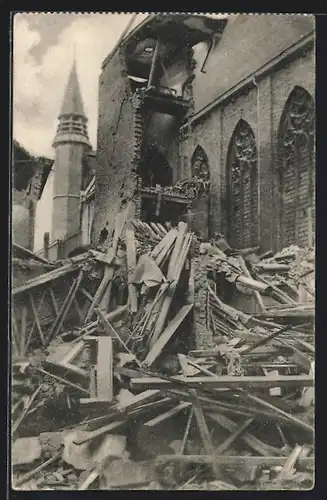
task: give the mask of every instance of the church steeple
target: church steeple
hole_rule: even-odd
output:
[[[77,143],[75,142],[82,143],[90,147],[87,129],[87,118],[85,115],[84,107],[78,78],[75,57],[73,63],[65,91],[63,100],[59,116],[59,123],[53,146],[55,147],[60,143],[66,142]]]
[[[51,241],[64,240],[80,233],[81,205],[81,195],[83,172],[83,163],[85,154],[91,150],[87,129],[87,123],[77,74],[76,61],[74,60],[65,91],[63,101],[59,115],[59,123],[53,145],[55,149],[54,174],[53,201],[52,224]]]

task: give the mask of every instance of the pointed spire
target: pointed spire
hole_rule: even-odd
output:
[[[77,73],[75,53],[75,47],[72,67],[65,91],[62,105],[59,116],[59,123],[53,145],[55,148],[58,144],[65,143],[83,143],[89,148],[91,147],[88,136],[87,127],[87,118],[85,114]]]
[[[72,68],[69,77],[65,92],[60,114],[59,116],[66,115],[76,115],[85,117],[84,107],[81,94],[78,78],[76,64],[75,53],[74,49],[74,58]]]

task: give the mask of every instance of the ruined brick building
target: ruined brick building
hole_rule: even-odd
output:
[[[28,152],[16,141],[14,141],[12,155],[12,238],[14,243],[28,250],[33,250],[35,223],[35,214],[38,201],[41,197],[43,190],[52,167],[53,161],[44,157],[35,157]]]
[[[96,160],[88,141],[85,116],[76,73],[73,67],[59,119],[60,123],[54,145],[56,150],[51,241],[70,240],[69,251],[75,246],[96,242],[107,221],[112,228],[118,210],[129,207],[129,216],[135,216],[147,221],[169,221],[188,220],[193,230],[206,239],[218,232],[225,234],[231,246],[238,248],[259,247],[260,251],[275,250],[291,244],[304,246],[313,244],[315,231],[314,98],[315,91],[314,16],[296,15],[233,15],[218,19],[195,15],[170,15],[152,14],[127,35],[103,63],[99,83],[99,109]]]
[[[98,234],[107,219],[129,199],[133,198],[137,215],[150,220],[166,219],[188,211],[193,228],[205,238],[218,231],[226,235],[231,245],[238,247],[259,247],[263,251],[295,243],[305,245],[312,243],[315,229],[314,108],[314,22],[311,16],[237,15],[219,20],[207,19],[203,16],[171,15],[152,15],[127,36],[121,45],[103,63],[99,89],[98,164],[96,175],[96,216],[94,222],[94,238]],[[190,201],[182,190],[170,189],[171,185],[193,177],[204,179],[204,189]]]

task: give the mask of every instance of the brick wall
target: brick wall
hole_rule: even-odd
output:
[[[95,214],[91,240],[96,241],[101,230],[105,225],[107,220],[112,228],[115,216],[123,203],[133,197],[135,185],[135,177],[133,173],[133,158],[134,146],[133,142],[134,132],[134,117],[132,97],[129,88],[129,84],[126,74],[122,54],[118,50],[104,68],[100,76],[99,89],[99,106],[98,129],[97,159],[98,167],[96,172],[95,197]]]
[[[279,208],[278,201],[278,189],[276,169],[277,153],[277,133],[281,116],[289,94],[296,85],[301,86],[314,96],[314,50],[310,49],[282,63],[282,56],[278,70],[272,69],[270,73],[254,82],[251,86],[223,101],[201,119],[185,129],[181,138],[180,151],[182,159],[182,177],[189,177],[191,157],[198,144],[202,146],[208,157],[211,174],[211,218],[213,231],[227,232],[227,176],[226,176],[228,149],[233,132],[240,119],[246,120],[254,132],[258,151],[259,203],[258,231],[260,244],[262,252],[271,249],[276,250],[281,244],[278,229]],[[216,60],[216,77],[218,78],[217,72],[224,73],[224,65],[219,66]]]

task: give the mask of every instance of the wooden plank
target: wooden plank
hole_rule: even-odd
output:
[[[192,235],[187,235],[183,241],[182,245],[179,244],[179,238],[177,237],[172,256],[170,260],[167,276],[169,282],[166,295],[163,299],[162,305],[156,323],[154,332],[150,342],[151,347],[156,343],[162,332],[165,324],[170,306],[174,296],[175,292],[190,246],[192,238]],[[174,252],[177,247],[179,253],[176,255]],[[182,239],[185,233],[181,230]],[[185,232],[187,227],[185,223]]]
[[[40,385],[34,392],[30,397],[27,404],[23,409],[20,415],[17,420],[13,423],[12,427],[12,431],[15,433],[17,430],[19,426],[27,414],[32,405],[36,398],[42,386]]]
[[[146,422],[144,425],[148,427],[154,427],[159,424],[178,414],[191,405],[191,403],[189,402],[182,402],[182,403],[160,415]]]
[[[259,404],[268,408],[285,417],[292,423],[298,427],[308,432],[313,433],[314,431],[314,427],[293,416],[292,414],[288,413],[256,396],[246,393],[246,397],[254,402],[259,403]],[[309,377],[307,378],[311,378],[313,377]]]
[[[145,391],[133,397],[131,397],[129,401],[115,407],[115,409],[109,417],[112,421],[107,425],[90,433],[87,437],[73,440],[75,444],[82,444],[102,435],[116,428],[117,428],[117,421],[116,420],[130,412],[142,404],[152,401],[158,398],[160,391],[152,390],[148,390],[150,391]],[[115,424],[111,428],[111,424]]]
[[[16,479],[14,485],[12,486],[16,487],[21,486],[29,481],[37,474],[52,464],[58,459],[62,452],[61,450],[57,451],[53,456],[31,471],[30,471]],[[22,490],[24,490],[23,487]]]
[[[182,441],[180,450],[180,454],[183,454],[185,449],[186,444],[190,430],[193,416],[194,414],[194,410],[193,406],[192,406],[190,411],[186,426]]]
[[[38,372],[43,374],[44,375],[49,376],[53,378],[63,384],[71,387],[84,393],[89,394],[89,392],[88,390],[69,381],[52,373],[42,369],[35,366],[33,366],[33,369]]]
[[[176,229],[171,229],[165,236],[153,249],[150,253],[150,257],[151,257],[156,261],[157,265],[159,265],[157,261],[156,260],[161,253],[162,252],[173,245],[178,233]]]
[[[268,343],[277,336],[289,330],[290,328],[289,326],[285,326],[274,332],[262,338],[250,346],[245,349],[242,353],[243,354],[249,353],[256,349],[256,348],[267,344]]]
[[[174,318],[168,325],[154,345],[151,348],[149,352],[144,361],[144,365],[151,366],[160,354],[167,343],[176,331],[186,317],[193,307],[193,304],[188,304],[183,306]]]
[[[20,342],[19,352],[21,356],[25,356],[26,350],[26,334],[27,314],[27,308],[25,304],[24,303],[22,307],[21,318],[21,326],[19,344]]]
[[[155,377],[141,378],[133,378],[131,381],[131,387],[135,389],[148,388],[158,388],[168,387],[172,385],[174,381],[181,381],[186,383],[191,387],[196,387],[200,386],[208,388],[226,388],[232,390],[242,388],[269,388],[278,386],[293,387],[312,387],[314,384],[314,378],[309,375],[280,375],[269,378],[265,376],[227,376],[203,377],[180,377],[182,376],[171,377],[171,381],[163,380],[165,379]]]
[[[132,313],[136,313],[138,309],[138,297],[137,290],[135,286],[131,281],[131,277],[132,277],[135,271],[136,265],[136,250],[134,230],[130,228],[126,228],[126,243],[127,265],[128,287],[129,292],[130,304],[130,309]]]
[[[297,444],[296,444],[292,452],[284,463],[283,468],[278,475],[276,479],[278,480],[282,480],[288,477],[290,472],[291,472],[295,465],[297,461],[298,460],[303,448],[304,447]]]
[[[268,456],[275,455],[274,448],[260,440],[251,433],[246,430],[240,437],[242,441],[254,451],[254,452],[266,457]],[[232,433],[237,432],[239,427],[235,422],[228,417],[217,412],[214,413],[210,412],[206,412],[207,416],[212,420],[225,429]]]
[[[219,445],[215,451],[215,453],[219,455],[223,455],[238,438],[244,433],[254,420],[254,418],[250,418],[245,421],[243,425],[239,427],[236,431],[223,442]]]
[[[72,348],[64,357],[60,362],[65,365],[65,364],[69,364],[81,353],[84,348],[85,345],[83,341],[80,341],[75,344],[74,344]]]
[[[77,299],[76,295],[73,300],[74,305],[80,321],[81,322],[83,321],[84,317],[83,313],[80,308],[77,300]]]
[[[193,406],[194,414],[196,418],[200,434],[203,444],[205,451],[208,455],[214,455],[215,452],[208,427],[206,422],[202,408],[195,389],[191,389],[189,391],[193,401]],[[217,463],[216,464],[214,460],[212,463],[212,467],[214,475],[218,478],[220,475],[220,469]]]
[[[66,275],[70,273],[78,271],[78,267],[77,265],[81,264],[83,260],[85,260],[89,257],[88,254],[83,254],[75,257],[71,258],[69,263],[62,266],[35,278],[28,280],[25,284],[13,289],[12,294],[15,295],[31,289],[38,286],[48,283]]]
[[[53,308],[55,312],[55,316],[57,316],[59,313],[59,309],[55,295],[53,290],[50,286],[49,291],[50,297],[52,302]]]
[[[36,322],[36,318],[34,315],[34,320],[31,328],[28,334],[25,345],[25,350],[27,350],[34,331],[35,326]],[[37,310],[37,314],[39,314],[41,310],[44,300],[45,296],[47,292],[47,289],[45,289],[42,294],[39,302]],[[44,344],[44,339],[43,341],[43,346]]]
[[[42,344],[43,346],[45,342],[43,332],[40,323],[37,309],[36,309],[33,297],[31,293],[29,293],[29,295],[31,306],[33,313],[35,321],[39,334],[39,336]]]
[[[265,307],[263,301],[263,300],[258,290],[253,290],[253,294],[255,297],[257,301],[260,311],[263,312],[265,311]],[[239,255],[238,258],[239,261],[242,269],[244,273],[247,277],[251,278],[251,275],[248,269],[244,260],[243,256]]]
[[[63,364],[62,362],[50,361],[45,360],[44,363],[49,367],[51,367],[58,370],[63,373],[63,376],[66,376],[68,372],[69,373],[76,375],[81,379],[84,381],[88,381],[89,379],[89,372],[77,366],[70,363]]]
[[[214,456],[204,455],[159,455],[156,459],[156,464],[163,464],[168,462],[183,463],[188,463],[207,464],[218,463],[227,466],[258,466],[262,468],[269,468],[284,465],[287,460],[287,457],[277,456],[268,457],[250,456],[238,456],[218,455]],[[304,457],[298,459],[298,466],[301,468],[313,468],[315,463],[314,457]]]
[[[74,297],[81,282],[84,276],[84,272],[85,271],[81,270],[77,278],[73,283],[57,316],[51,328],[46,341],[45,345],[49,345],[54,336],[56,336],[59,332],[66,318],[68,312],[72,304]]]
[[[96,389],[96,368],[92,366],[90,370],[90,399],[95,399],[96,397],[97,392]],[[80,401],[81,403],[81,400]]]
[[[97,398],[103,400],[112,401],[113,397],[113,352],[112,337],[98,337],[97,342],[98,343],[97,350]]]

